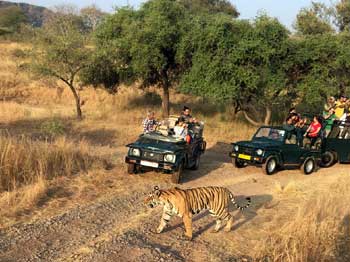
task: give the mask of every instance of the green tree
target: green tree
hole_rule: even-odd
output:
[[[20,7],[14,6],[8,6],[10,7],[1,8],[0,11],[0,29],[4,32],[14,32],[18,31],[21,25],[27,21],[27,19],[24,13]]]
[[[224,0],[179,0],[180,3],[184,5],[186,9],[187,9],[192,13],[207,13],[212,14],[221,13],[229,15],[235,18],[239,16],[239,13],[234,5],[232,5],[230,1]]]
[[[340,0],[338,4],[337,3],[335,7],[336,11],[336,20],[340,31],[349,30],[350,30],[350,1],[348,0]]]
[[[287,99],[286,75],[283,66],[283,61],[287,56],[287,46],[288,32],[279,22],[264,15],[257,18],[253,24],[243,21],[235,21],[226,16],[218,15],[205,18],[193,25],[187,37],[193,41],[184,38],[183,44],[181,57],[185,59],[191,57],[191,68],[183,77],[181,83],[181,89],[185,92],[208,97],[225,104],[229,103],[233,105],[236,112],[242,111],[249,122],[256,125],[262,122],[269,124],[271,117],[273,102],[277,104]]]
[[[177,83],[182,68],[176,59],[177,47],[182,35],[182,29],[186,17],[184,7],[177,2],[170,0],[155,0],[144,3],[138,11],[128,8],[117,9],[115,14],[108,17],[106,19],[96,31],[96,44],[97,48],[106,54],[111,54],[113,58],[112,65],[116,73],[120,76],[117,80],[125,82],[129,82],[133,80],[137,80],[141,82],[143,86],[156,85],[163,89],[162,106],[164,116],[169,115],[169,90],[173,85]]]
[[[311,7],[307,8],[302,8],[297,15],[296,22],[294,26],[298,34],[303,35],[311,35],[327,33],[333,32],[334,30],[331,23],[332,17],[332,9],[323,4],[315,2],[312,2]]]
[[[39,30],[35,40],[34,47],[32,51],[32,57],[31,68],[38,76],[47,77],[54,77],[64,82],[71,91],[75,99],[76,105],[77,118],[82,120],[82,115],[80,99],[77,89],[77,77],[79,72],[87,65],[88,59],[92,52],[91,48],[86,47],[87,41],[86,37],[82,34],[80,24],[75,15],[65,14],[61,14],[53,17],[45,24],[43,28]]]

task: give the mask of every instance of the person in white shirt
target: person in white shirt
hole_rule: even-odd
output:
[[[187,131],[187,125],[182,121],[180,119],[174,128],[175,137],[185,139],[188,132]]]

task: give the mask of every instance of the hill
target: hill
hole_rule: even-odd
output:
[[[47,15],[51,13],[52,12],[48,9],[44,7],[29,4],[23,3],[16,3],[5,1],[0,1],[0,9],[9,7],[14,6],[21,8],[21,9],[25,15],[29,24],[33,25],[35,27],[40,27],[43,23],[44,20]]]

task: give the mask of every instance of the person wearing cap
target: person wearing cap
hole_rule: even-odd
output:
[[[143,131],[144,133],[148,133],[154,131],[156,126],[158,125],[158,123],[155,119],[155,113],[152,111],[148,111],[147,113],[147,117],[144,119],[142,124],[143,126]]]
[[[339,119],[344,115],[344,111],[346,106],[346,102],[347,100],[345,95],[341,95],[339,99],[335,102],[335,115],[337,119]]]

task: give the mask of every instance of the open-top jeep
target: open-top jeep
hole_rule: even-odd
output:
[[[310,174],[314,171],[321,156],[320,150],[304,148],[299,146],[296,135],[282,127],[268,126],[262,126],[256,132],[251,141],[240,141],[233,144],[233,149],[230,153],[235,167],[242,168],[248,165],[261,166],[264,172],[269,175],[275,173],[279,167],[280,168],[300,167],[304,174]]]
[[[201,154],[203,154],[206,147],[206,143],[202,137],[203,129],[203,125],[190,125],[188,128],[192,138],[190,143],[188,143],[183,139],[172,136],[172,129],[174,124],[168,124],[174,121],[168,121],[167,125],[163,125],[156,131],[140,135],[138,139],[133,143],[127,145],[129,148],[125,161],[127,164],[127,172],[130,174],[136,173],[144,169],[152,169],[171,174],[171,181],[175,183],[179,183],[185,168],[189,168],[195,170],[199,168]]]
[[[340,121],[334,121],[331,131],[328,136],[322,139],[321,149],[322,153],[321,164],[324,167],[329,167],[338,162],[343,163],[350,163],[350,135],[344,138],[341,138],[341,131],[343,127],[344,129],[344,124]]]

